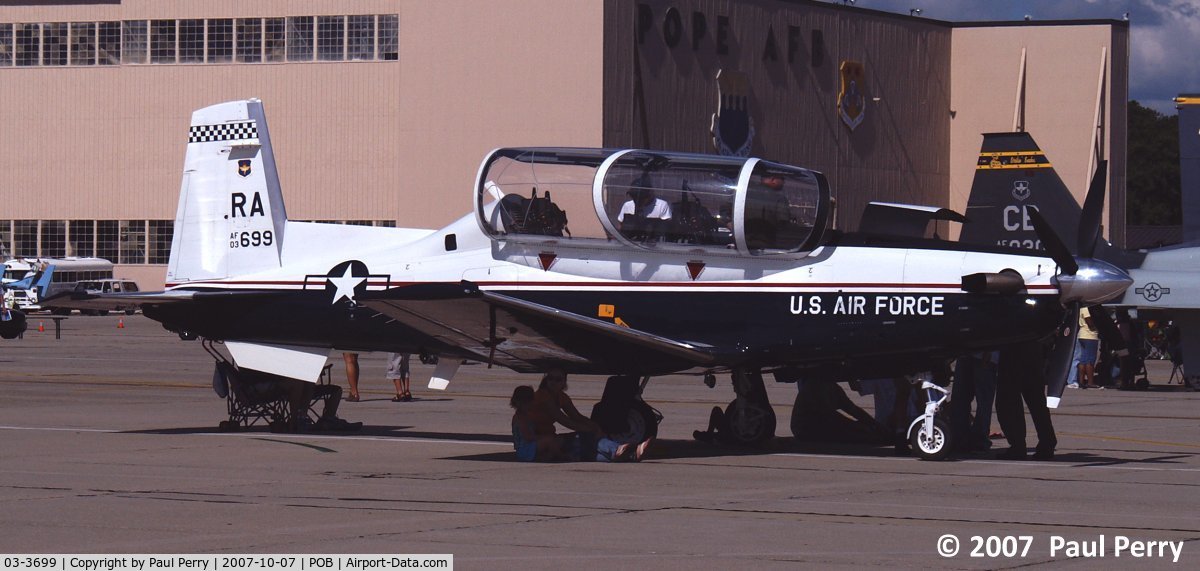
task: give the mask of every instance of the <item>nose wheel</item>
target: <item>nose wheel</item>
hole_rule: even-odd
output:
[[[951,441],[946,423],[941,418],[934,418],[930,429],[926,430],[925,424],[927,420],[923,418],[918,420],[910,437],[911,448],[922,460],[942,460],[949,454]]]
[[[937,416],[941,406],[948,400],[950,394],[948,390],[928,380],[922,380],[921,388],[926,391],[927,399],[925,413],[913,421],[909,427],[908,431],[911,448],[918,457],[923,460],[943,460],[949,453],[953,442],[948,426],[944,420]]]

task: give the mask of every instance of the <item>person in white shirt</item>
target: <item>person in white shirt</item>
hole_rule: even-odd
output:
[[[617,218],[619,229],[626,233],[636,233],[640,231],[650,233],[654,232],[653,224],[661,224],[661,221],[669,221],[672,216],[671,207],[667,201],[654,196],[654,190],[647,188],[643,188],[635,191],[629,191],[630,199],[623,204]],[[639,226],[631,226],[627,228],[625,219],[627,215],[637,219]],[[644,229],[639,225],[645,225]]]

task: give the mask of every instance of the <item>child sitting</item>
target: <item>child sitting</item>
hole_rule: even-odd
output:
[[[510,403],[515,412],[512,419],[513,440],[518,460],[527,462],[538,461],[551,461],[563,459],[563,453],[559,441],[554,434],[542,435],[536,435],[534,422],[530,415],[535,400],[533,387],[526,385],[515,387]]]

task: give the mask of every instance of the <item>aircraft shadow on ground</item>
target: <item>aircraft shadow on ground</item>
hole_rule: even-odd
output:
[[[783,454],[799,454],[836,457],[893,457],[897,455],[894,447],[874,444],[799,441],[789,437],[781,437],[764,446],[752,447],[678,439],[658,439],[648,455],[648,460],[679,460]],[[438,441],[460,441],[511,442],[511,435],[500,434],[416,431],[407,426],[364,426],[360,431],[311,431],[300,435],[423,439]],[[1180,464],[1197,455],[1190,453],[1167,454],[1144,458],[1121,458],[1085,452],[1060,452],[1051,460],[1045,462],[1084,466],[1157,465],[1162,466]],[[205,426],[120,431],[124,434],[185,435],[222,433],[216,426]],[[512,450],[442,457],[442,459],[488,462],[517,462]],[[998,447],[989,451],[950,456],[946,461],[967,460],[990,460],[1005,447]],[[266,425],[258,425],[229,433],[261,435],[275,434]]]
[[[418,397],[413,397],[412,402],[446,402],[453,401],[453,398],[440,398]],[[359,402],[365,403],[368,402],[394,402],[391,397],[380,397],[378,398],[362,398]],[[347,406],[346,401],[342,402],[341,406]],[[356,403],[350,403],[349,407],[352,406]],[[339,409],[340,413],[343,409]]]
[[[366,425],[357,431],[322,431],[316,430],[300,433],[278,433],[282,434],[322,436],[344,436],[348,437],[359,436],[406,438],[437,440],[468,440],[498,442],[511,442],[511,436],[507,435],[479,433],[460,433],[412,431],[409,426],[388,426]],[[186,435],[219,433],[240,434],[275,434],[267,425],[258,425],[233,431],[222,431],[217,426],[195,427],[183,427],[119,431],[123,434]]]
[[[894,455],[893,448],[868,444],[846,443],[815,443],[809,442],[797,443],[793,438],[778,438],[768,445],[750,447],[702,442],[694,440],[684,440],[662,439],[656,440],[648,456],[648,460],[717,458],[726,457],[757,456],[784,453],[798,453],[837,456],[867,456],[888,457]],[[503,452],[450,456],[443,459],[491,462],[516,462],[513,450]]]

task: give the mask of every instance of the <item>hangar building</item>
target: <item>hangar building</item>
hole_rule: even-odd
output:
[[[100,255],[118,262],[118,273],[155,289],[163,284],[191,110],[218,102],[255,96],[265,103],[289,214],[293,219],[436,228],[469,211],[478,164],[490,149],[505,146],[632,146],[707,153],[748,154],[824,171],[837,194],[837,226],[853,230],[865,204],[873,200],[938,205],[964,211],[983,133],[1026,129],[1035,136],[1071,190],[1081,197],[1098,158],[1110,159],[1107,234],[1123,244],[1129,27],[1123,20],[954,23],[833,3],[803,0],[363,0],[165,2],[146,0],[29,0],[3,3],[0,18],[0,256]]]

